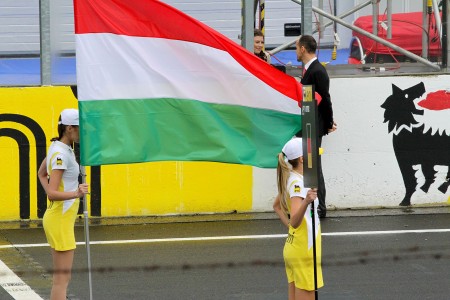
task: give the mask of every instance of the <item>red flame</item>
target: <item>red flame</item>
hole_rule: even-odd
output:
[[[442,90],[431,93],[427,95],[426,99],[419,102],[418,105],[424,108],[431,110],[441,110],[450,109],[450,91]]]

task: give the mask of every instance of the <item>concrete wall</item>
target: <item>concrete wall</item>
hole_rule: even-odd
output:
[[[384,109],[380,107],[393,92],[393,85],[398,87],[394,100],[409,99],[399,91],[424,83],[425,92],[414,101],[417,108],[424,111],[423,115],[413,115],[418,125],[424,123],[432,138],[427,141],[427,151],[418,154],[413,151],[424,144],[418,135],[417,144],[405,151],[410,157],[418,157],[412,167],[418,183],[411,200],[412,205],[441,205],[450,204],[450,188],[442,192],[449,166],[450,154],[450,101],[448,93],[433,102],[432,109],[420,107],[418,103],[440,91],[449,90],[450,75],[419,77],[412,76],[359,78],[335,78],[331,80],[331,92],[338,131],[324,138],[323,166],[328,192],[327,203],[330,208],[355,208],[379,206],[397,206],[405,194],[405,188],[392,143],[394,133],[388,133],[388,126],[384,121]],[[100,194],[92,195],[97,206],[102,208],[95,215],[108,216],[127,216],[260,211],[271,211],[273,200],[277,192],[275,182],[275,169],[261,169],[247,166],[202,162],[163,162],[101,167],[100,177],[93,177],[88,167],[88,182],[99,180]],[[40,217],[37,210],[39,199],[39,189],[36,170],[43,157],[42,147],[48,148],[50,138],[57,135],[56,120],[61,110],[67,107],[76,107],[77,103],[69,87],[39,87],[35,88],[0,88],[0,163],[3,175],[0,181],[0,220],[18,220],[21,211],[29,212],[25,218],[36,219]],[[426,192],[419,188],[425,184],[424,167],[437,171],[435,181]],[[441,154],[446,159],[435,163],[433,159]],[[403,128],[395,134],[409,131]],[[45,137],[39,137],[39,132],[43,133]]]
[[[430,145],[429,150],[419,155],[430,157],[437,151],[443,153],[447,158],[445,164],[432,166],[437,173],[436,179],[427,192],[419,188],[426,182],[421,165],[416,162],[413,167],[418,186],[411,199],[411,204],[430,205],[450,203],[450,187],[444,194],[438,189],[445,181],[450,164],[450,75],[420,77],[410,76],[398,77],[349,78],[336,78],[331,80],[330,90],[332,97],[335,119],[339,127],[336,132],[324,137],[322,145],[325,151],[322,158],[323,168],[327,189],[327,205],[332,208],[348,208],[396,206],[402,201],[405,194],[405,186],[393,148],[393,133],[388,133],[388,125],[384,121],[384,109],[380,107],[391,94],[393,84],[404,90],[422,82],[425,87],[425,93],[415,101],[417,107],[424,110],[424,115],[414,115],[420,126],[422,122],[429,125],[430,130],[443,139],[444,143]],[[254,168],[254,196],[253,209],[270,209],[269,198],[273,198],[276,190],[275,173]],[[417,105],[420,100],[426,99],[428,94],[443,90],[449,91],[446,97],[442,99],[442,109],[430,110]],[[422,143],[418,140],[417,148]],[[413,156],[414,147],[410,149]]]

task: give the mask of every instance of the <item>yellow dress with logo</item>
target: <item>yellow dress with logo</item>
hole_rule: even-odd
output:
[[[79,198],[59,201],[50,201],[43,218],[43,225],[47,240],[51,247],[58,251],[63,251],[72,250],[76,248],[74,232],[74,226],[79,206]],[[53,170],[60,169],[64,171],[59,188],[60,191],[76,191],[78,187],[79,166],[76,160],[75,156],[71,147],[58,141],[54,141],[50,146],[47,157],[47,171],[50,177]]]
[[[312,221],[311,212],[311,204],[307,209],[300,225],[298,228],[289,227],[289,233],[285,243],[283,253],[288,283],[294,282],[296,288],[310,291],[314,291],[314,274],[313,251]],[[316,246],[317,287],[318,289],[324,285],[323,281],[321,263],[321,236],[320,223],[317,212],[317,208],[319,202],[317,198],[314,202],[315,212],[315,222],[316,232],[315,236]],[[287,199],[287,205],[290,214],[290,197],[298,197],[305,198],[308,189],[304,187],[302,174],[291,172],[288,182],[289,199]]]

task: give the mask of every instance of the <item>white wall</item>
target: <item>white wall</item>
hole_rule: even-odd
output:
[[[331,79],[330,91],[332,98],[335,120],[339,126],[337,131],[323,138],[323,169],[327,190],[327,203],[328,207],[345,208],[372,207],[396,207],[404,197],[405,190],[402,178],[393,149],[392,140],[392,133],[388,133],[388,128],[384,120],[384,110],[380,106],[392,92],[392,83],[403,89],[411,87],[421,82],[424,82],[426,93],[419,99],[425,99],[427,94],[440,90],[450,90],[450,75],[418,77],[411,76],[395,77],[348,78],[337,78]],[[266,170],[254,168],[254,202],[253,209],[257,211],[272,210],[272,203],[276,193],[276,169]],[[419,182],[411,201],[413,205],[430,205],[450,203],[450,187],[444,195],[436,189],[444,182],[449,166],[437,166],[436,180],[427,193],[423,192],[419,187],[423,184],[424,179],[420,166],[416,166],[416,176]],[[441,124],[447,131],[443,133],[450,140],[450,108],[440,111],[432,111],[425,109],[424,118],[426,123]],[[447,149],[449,160],[450,164],[450,149]]]

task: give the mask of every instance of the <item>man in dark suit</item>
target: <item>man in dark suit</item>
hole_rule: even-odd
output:
[[[296,43],[296,50],[298,61],[302,61],[303,65],[303,73],[301,81],[301,85],[313,85],[316,91],[322,98],[318,106],[318,146],[321,147],[322,137],[325,135],[338,129],[333,119],[333,111],[329,91],[330,80],[326,70],[323,65],[319,62],[316,56],[317,44],[314,38],[309,35],[303,35]],[[319,176],[318,196],[319,200],[319,207],[318,211],[319,217],[324,218],[326,215],[326,192],[325,183],[322,170],[321,158],[319,154],[318,160]],[[301,137],[301,131],[295,135]]]

